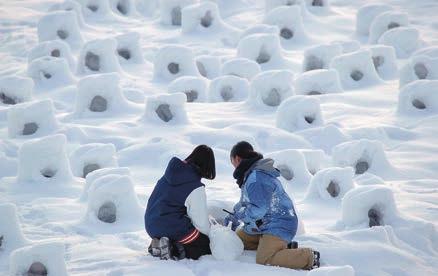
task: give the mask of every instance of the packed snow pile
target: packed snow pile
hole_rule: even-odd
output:
[[[176,79],[168,85],[168,92],[172,94],[177,93],[184,93],[187,98],[187,102],[205,102],[207,99],[208,84],[204,78],[191,76],[185,76]]]
[[[311,181],[306,197],[309,198],[320,198],[324,200],[327,200],[331,198],[336,199],[342,199],[347,192],[355,187],[353,179],[354,173],[353,169],[348,167],[344,168],[338,168],[335,167],[331,168],[327,168],[317,172]]]
[[[109,167],[117,167],[117,161],[115,155],[115,148],[113,144],[105,144],[93,143],[80,146],[70,155],[70,162],[73,175],[77,177],[81,177],[86,178],[87,175],[92,172],[99,169]]]
[[[145,112],[143,118],[146,121],[161,124],[183,124],[188,122],[188,119],[185,107],[187,96],[183,93],[176,93],[174,94],[166,94],[155,96],[151,96],[146,99]]]
[[[4,252],[9,252],[15,249],[24,246],[29,242],[25,238],[22,231],[21,226],[18,219],[16,206],[7,202],[6,204],[0,204],[0,215],[2,219],[2,224],[0,224],[0,254],[4,254]]]
[[[302,74],[295,79],[295,93],[299,95],[317,95],[333,93],[339,93],[343,91],[340,81],[339,75],[337,71],[332,69],[328,70],[324,69],[319,69],[306,72]]]
[[[105,39],[98,39],[89,41],[82,47],[78,62],[78,73],[83,74],[93,74],[104,73],[117,72],[121,71],[120,64],[117,55],[117,40],[112,38],[107,38]]]
[[[235,76],[229,75],[231,76],[223,76],[213,79],[210,83],[208,94],[208,98],[210,102],[230,102],[243,101],[248,98],[249,90],[249,82],[245,79]]]
[[[29,64],[27,72],[28,76],[32,78],[35,84],[35,88],[40,90],[49,89],[53,89],[63,87],[74,83],[75,79],[71,71],[67,60],[63,58],[59,58],[51,56],[44,56],[34,60]]]
[[[297,186],[299,185],[304,186],[308,185],[312,177],[307,167],[306,159],[301,151],[295,150],[286,150],[284,151],[269,153],[268,157],[273,159],[275,167],[279,170],[282,178],[288,182],[292,186]]]
[[[438,80],[419,80],[411,83],[403,87],[400,92],[399,97],[398,111],[403,114],[415,114],[419,115],[424,114],[438,114],[438,94],[434,92],[436,92],[438,88]]]
[[[165,80],[170,81],[182,76],[198,76],[199,72],[196,66],[194,55],[191,49],[186,47],[174,45],[170,45],[163,47],[159,50],[154,59],[154,74],[157,78],[161,78]]]
[[[236,260],[243,252],[244,246],[242,242],[235,232],[231,230],[231,226],[223,226],[219,224],[215,221],[213,221],[209,235],[212,254],[217,260],[225,261],[229,261]]]
[[[29,78],[25,77],[21,77],[14,75],[12,76],[0,77],[0,105],[13,105],[21,103],[30,101],[32,97],[34,85],[33,80]]]

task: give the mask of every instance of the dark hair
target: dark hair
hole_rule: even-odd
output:
[[[255,151],[253,147],[249,142],[245,141],[241,141],[236,144],[235,144],[231,150],[230,155],[231,158],[236,158],[234,157],[238,156],[243,159],[249,159],[261,156],[261,154]]]
[[[186,161],[197,169],[202,178],[213,180],[216,176],[215,162],[215,158],[213,150],[209,147],[205,145],[198,145],[193,151],[185,160]]]

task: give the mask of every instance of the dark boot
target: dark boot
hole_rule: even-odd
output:
[[[171,259],[172,255],[171,253],[172,251],[171,244],[169,238],[165,237],[161,237],[159,241],[160,255],[160,259],[163,260],[167,260]]]
[[[148,248],[148,252],[154,257],[159,257],[161,256],[161,252],[159,243],[159,239],[155,238],[153,239],[152,239],[151,243]]]
[[[319,268],[320,266],[320,252],[316,251],[313,251],[313,254],[314,256],[312,269]]]

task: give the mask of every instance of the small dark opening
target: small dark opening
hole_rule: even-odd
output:
[[[369,227],[379,226],[383,225],[382,216],[381,212],[377,209],[376,208],[372,208],[368,211],[369,223]]]
[[[311,55],[305,59],[305,71],[308,71],[322,69],[324,68],[324,64],[321,58]]]
[[[387,30],[395,28],[400,27],[400,24],[395,22],[390,22],[392,23],[389,23],[387,27],[389,29]]]
[[[305,116],[305,120],[308,124],[312,124],[314,122],[315,118],[316,117],[310,116]]]
[[[103,97],[99,95],[98,95],[94,97],[90,103],[89,110],[93,112],[103,112],[107,110],[107,104],[108,106],[107,100]]]
[[[315,90],[308,92],[307,95],[322,95],[322,93],[318,91],[313,91]]]
[[[323,7],[324,5],[324,4],[323,0],[313,0],[312,2],[312,6]]]
[[[25,123],[22,131],[22,135],[31,135],[37,132],[38,128],[39,128],[38,125],[34,122],[28,122],[30,123]]]
[[[165,122],[168,122],[173,119],[173,115],[171,111],[170,106],[169,104],[160,104],[156,110],[156,113],[161,120]]]
[[[273,107],[279,106],[281,103],[282,99],[278,89],[274,88],[268,92],[267,96],[262,98],[263,102],[267,105]]]
[[[8,96],[5,93],[1,92],[0,93],[0,99],[3,104],[12,105],[14,105],[18,102],[15,99]]]
[[[194,90],[191,90],[183,92],[185,93],[187,98],[187,102],[193,102],[197,100],[198,98],[198,92]]]
[[[2,236],[0,236],[0,248],[1,248],[3,241],[4,237]]]
[[[416,65],[415,63],[414,69],[415,73],[419,80],[420,79],[426,79],[429,73],[427,67],[422,63],[417,63]]]
[[[117,210],[116,205],[112,202],[108,202],[110,201],[106,202],[99,208],[97,217],[98,217],[99,220],[106,223],[112,223],[116,222],[117,216]]]
[[[174,75],[179,73],[180,71],[179,64],[177,63],[171,62],[173,63],[169,63],[168,66],[168,70],[171,74],[175,74]]]
[[[230,86],[229,85],[222,87],[222,88],[220,92],[221,96],[225,102],[229,102],[234,96],[233,92],[233,88]]]
[[[92,71],[99,71],[100,69],[100,59],[99,55],[97,55],[91,52],[87,52],[86,56],[85,57],[85,63],[86,67],[90,69]]]
[[[367,170],[368,172],[369,167],[369,163],[366,161],[360,160],[356,163],[355,168],[355,174],[362,174],[366,172]]]
[[[48,271],[45,265],[40,262],[34,262],[36,263],[32,263],[32,264],[29,268],[27,273],[26,276],[46,276],[48,275]]]
[[[119,55],[120,56],[124,58],[126,60],[132,59],[131,58],[131,54],[130,50],[125,48],[120,48],[122,49],[118,49],[117,51]]]
[[[355,70],[351,72],[350,77],[355,81],[360,81],[364,76],[364,74],[362,72],[358,70]]]
[[[119,12],[123,15],[127,15],[128,13],[128,8],[126,4],[127,3],[125,3],[121,1],[118,2],[116,7]]]
[[[211,11],[207,11],[203,17],[202,17],[200,22],[201,26],[205,27],[206,28],[210,27],[212,25],[213,19],[212,14],[211,16]]]
[[[292,170],[286,165],[280,164],[282,165],[277,166],[278,171],[279,170],[282,177],[289,181],[293,179],[294,178],[294,174]]]
[[[340,193],[340,187],[338,183],[334,181],[331,181],[328,186],[326,190],[331,196],[332,197],[337,197]]]
[[[98,164],[88,164],[84,166],[83,171],[83,178],[84,178],[90,173],[101,168]]]
[[[55,49],[51,51],[51,56],[54,57],[60,57],[61,54],[59,49]]]
[[[424,109],[426,109],[426,106],[424,102],[418,99],[414,99],[412,102],[412,104],[415,108],[423,110]]]
[[[174,7],[171,11],[171,19],[172,25],[177,26],[181,26],[182,17],[181,12],[181,7],[177,6],[178,7]]]
[[[372,57],[374,66],[376,69],[384,64],[384,57],[382,56],[374,56]]]
[[[64,30],[58,30],[57,33],[58,37],[63,40],[67,39],[68,37],[68,32]]]
[[[256,62],[259,64],[263,64],[269,62],[271,58],[270,54],[266,51],[265,47],[262,47],[260,50],[259,55],[256,59]]]
[[[52,78],[52,75],[50,73],[43,71],[42,72],[42,73],[44,77],[44,78],[48,79]]]
[[[90,5],[92,4],[88,5],[87,4],[87,8],[93,12],[98,12],[96,11],[100,8],[96,5]]]
[[[207,71],[203,63],[202,63],[198,61],[197,60],[196,64],[199,72],[202,76],[207,78],[208,76]]]
[[[294,34],[292,30],[288,28],[282,28],[280,31],[280,36],[285,39],[288,40],[292,38],[293,38]]]
[[[47,168],[43,170],[42,169],[41,173],[44,177],[49,178],[51,178],[55,176],[57,172],[58,171],[48,168]]]

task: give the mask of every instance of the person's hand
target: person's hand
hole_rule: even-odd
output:
[[[226,216],[224,220],[224,226],[228,227],[230,224],[231,222],[231,228],[234,232],[236,229],[240,224],[239,220],[234,216],[230,214]]]

